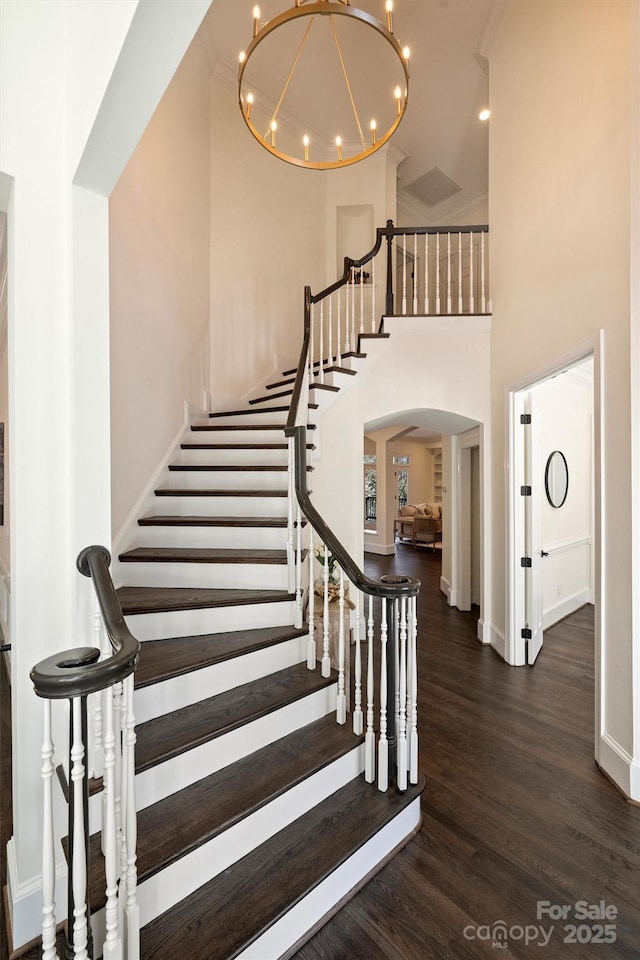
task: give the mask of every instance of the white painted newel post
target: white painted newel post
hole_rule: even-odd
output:
[[[59,960],[56,948],[55,893],[55,859],[53,813],[52,787],[54,747],[51,736],[51,700],[44,700],[44,736],[41,754],[42,760],[41,772],[43,781],[43,835],[42,858],[43,892],[42,947],[42,960]]]
[[[82,737],[82,697],[73,697],[72,710],[71,789],[73,793],[74,806],[73,827],[73,852],[70,867],[72,874],[73,908],[73,932],[74,960],[88,960],[87,946],[88,942],[87,907],[86,901],[87,885],[83,789],[85,748]]]

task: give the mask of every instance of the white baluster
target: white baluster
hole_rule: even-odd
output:
[[[339,632],[338,655],[338,683],[337,706],[337,722],[340,724],[346,724],[346,701],[345,678],[345,632],[344,625],[345,593],[344,572],[340,568],[339,593]]]
[[[474,261],[473,238],[473,233],[470,231],[470,298],[470,303],[469,307],[471,315],[475,312],[474,289]]]
[[[333,294],[331,294],[329,298],[329,308],[328,331],[328,347],[329,365],[333,364],[333,298]]]
[[[424,282],[424,311],[425,315],[429,315],[429,236],[428,232],[425,236],[425,259]]]
[[[294,499],[295,495],[294,476],[294,441],[291,436],[288,440],[288,453],[287,474],[288,488],[287,511],[287,541],[286,550],[288,574],[288,587],[289,593],[293,593],[295,589],[295,579],[296,575],[295,566],[294,541]]]
[[[115,741],[113,707],[113,687],[108,687],[104,692],[105,724],[103,797],[104,801],[103,838],[103,849],[105,860],[106,902],[105,914],[106,934],[103,950],[103,960],[123,960],[123,947],[119,927],[118,892],[118,866],[119,854],[116,831],[115,790]]]
[[[364,333],[364,285],[363,268],[361,265],[360,269],[360,328],[359,326],[360,333]]]
[[[413,596],[410,600],[410,648],[411,670],[410,705],[408,720],[409,726],[409,756],[410,782],[415,785],[418,781],[418,737],[417,714],[417,697],[418,693],[417,676],[417,598]]]
[[[302,529],[303,525],[302,520],[302,516],[299,505],[297,505],[296,522],[296,586],[295,591],[296,597],[295,620],[294,624],[297,629],[301,629],[303,621],[302,598]],[[312,637],[312,650],[308,650],[308,665],[310,669],[315,669],[315,637]],[[312,653],[313,657],[313,663],[309,666],[309,659]]]
[[[387,729],[387,658],[388,654],[387,645],[387,620],[386,601],[383,597],[382,602],[381,635],[380,701],[380,730],[378,746],[378,790],[385,792],[388,788],[388,752]]]
[[[341,334],[341,310],[342,292],[340,287],[337,292],[337,363],[340,364],[342,355]]]
[[[355,333],[355,275],[352,270],[351,297],[351,334],[350,341],[352,345],[351,349],[355,351],[357,347],[357,339]]]
[[[328,547],[324,544],[323,561],[323,640],[322,673],[322,677],[329,677],[331,672],[330,648],[329,625],[329,581],[330,577],[329,564],[329,552]]]
[[[371,783],[375,781],[375,733],[373,728],[374,720],[374,632],[373,597],[369,595],[369,605],[367,625],[367,728],[365,736],[365,781]]]
[[[356,605],[354,629],[355,629],[355,666],[354,689],[353,732],[359,737],[363,732],[362,689],[362,664],[361,641],[360,635],[361,629],[361,605],[360,591],[355,587],[355,601]]]
[[[371,302],[371,332],[376,333],[376,312],[375,308],[376,304],[376,291],[375,268],[375,256],[371,262],[372,291]]]
[[[407,691],[407,602],[406,598],[400,598],[399,659],[399,674],[398,683],[399,695],[398,704],[399,708],[398,714],[397,769],[397,785],[400,790],[405,790],[407,786],[407,715],[406,711]]]
[[[320,326],[319,347],[319,380],[323,385],[325,381],[324,379],[325,375],[324,370],[325,365],[324,348],[324,300],[322,300],[320,304],[320,318],[319,322]]]
[[[447,314],[451,315],[452,309],[451,284],[451,236],[449,231],[447,234]]]
[[[458,313],[462,315],[463,309],[462,273],[462,233],[459,231],[458,238]]]
[[[124,814],[124,798],[126,794],[126,776],[127,772],[123,765],[122,733],[124,721],[123,706],[123,693],[122,682],[113,685],[114,750],[115,756],[114,770],[115,774],[115,796],[114,800],[117,848],[119,853],[121,882],[118,891],[120,916],[123,916],[126,891],[125,879],[126,873],[126,822]]]
[[[125,927],[127,960],[140,960],[139,934],[139,909],[137,899],[137,871],[136,867],[137,823],[135,800],[135,745],[136,741],[135,720],[133,709],[133,673],[122,683],[125,695],[126,714],[123,750],[127,773],[126,779],[127,791],[125,801],[126,823],[126,882]]]
[[[480,269],[481,283],[481,312],[485,314],[486,310],[485,283],[485,234],[483,230],[481,234],[481,265]]]
[[[87,946],[88,942],[88,933],[86,895],[87,886],[83,791],[85,749],[82,738],[82,701],[80,696],[72,699],[72,711],[71,788],[73,792],[74,810],[73,834],[72,879],[73,903],[73,936],[74,960],[88,960]]]
[[[406,282],[407,278],[406,273],[407,253],[406,248],[406,236],[402,247],[403,255],[402,287],[402,314],[406,316],[407,308],[407,295]]]
[[[315,637],[314,610],[314,568],[313,570],[314,558],[313,529],[310,523],[309,526],[308,556],[309,564],[308,615],[308,665],[311,647],[313,647],[314,657],[316,648]]]
[[[440,234],[436,233],[436,275],[435,273],[436,280],[436,314],[440,315],[440,256],[439,252],[440,244]]]
[[[54,747],[51,735],[51,700],[44,699],[44,733],[41,754],[42,763],[41,772],[43,784],[43,827],[42,850],[43,904],[42,913],[42,960],[58,960],[56,944],[55,897],[55,856],[52,788]]]
[[[413,277],[412,284],[413,290],[412,311],[415,316],[418,311],[418,295],[417,270],[418,258],[417,251],[418,235],[414,233],[414,258],[412,276]]]
[[[103,718],[102,691],[89,697],[89,727],[92,732],[89,742],[88,767],[90,777],[103,777]],[[100,660],[104,659],[111,654],[110,645],[103,629],[101,614],[96,600],[93,615],[93,631],[94,641],[93,645],[101,651]]]
[[[345,316],[344,320],[345,328],[345,348],[344,352],[347,353],[351,351],[351,334],[350,311],[350,285],[348,280],[345,289]]]

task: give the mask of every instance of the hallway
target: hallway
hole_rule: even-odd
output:
[[[367,555],[367,572],[373,576],[402,571],[421,578],[423,586],[419,598],[419,685],[420,769],[427,774],[422,827],[416,838],[294,956],[299,960],[433,960],[497,956],[491,936],[498,920],[506,924],[509,957],[534,958],[546,943],[544,956],[558,960],[604,956],[619,960],[637,958],[640,939],[640,808],[625,802],[593,762],[593,613],[588,606],[545,633],[545,645],[535,668],[509,668],[493,651],[475,641],[476,616],[449,609],[439,589],[440,555],[399,545],[396,558]],[[599,907],[601,901],[618,909],[613,932],[599,929],[597,920],[577,919],[573,906],[580,900]],[[538,900],[571,907],[566,920],[536,918]],[[577,927],[576,938],[594,942],[565,942],[571,921]]]

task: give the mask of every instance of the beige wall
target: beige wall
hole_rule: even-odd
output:
[[[614,745],[611,764],[627,764],[633,749],[631,595],[630,490],[630,108],[632,84],[630,73],[631,37],[631,4],[625,0],[565,0],[561,3],[542,1],[507,5],[491,56],[490,222],[491,226],[493,319],[491,363],[492,374],[494,505],[492,534],[494,643],[510,645],[505,633],[505,485],[504,481],[506,390],[534,379],[558,359],[594,342],[600,329],[604,330],[603,385],[603,518],[604,548],[602,632],[604,670],[603,739]]]
[[[197,38],[191,45],[110,198],[111,399],[112,449],[112,531],[116,535],[183,424],[185,401],[195,410],[203,407],[203,391],[208,387],[209,315],[209,129],[208,66]]]

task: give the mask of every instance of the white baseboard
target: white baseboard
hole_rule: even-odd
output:
[[[41,936],[42,908],[42,876],[38,875],[23,883],[18,883],[18,869],[13,836],[7,844],[7,901],[9,908],[13,949],[16,950]],[[55,911],[57,924],[66,918],[67,883],[66,863],[60,861],[56,864],[55,885]]]
[[[506,640],[505,635],[492,624],[484,624],[485,631],[488,633],[488,641],[502,659],[508,662],[506,654]]]
[[[547,629],[553,625],[571,614],[586,604],[593,602],[593,591],[586,586],[585,588],[567,597],[561,599],[555,604],[543,612],[543,630]]]
[[[636,802],[640,802],[640,759],[635,759],[611,736],[605,731],[600,735],[598,764],[606,774],[618,787],[626,797]]]
[[[451,605],[451,587],[449,582],[446,578],[441,576],[440,581],[440,589],[447,599],[448,604]]]
[[[381,544],[372,542],[368,540],[365,540],[364,548],[364,552],[369,553],[386,556],[395,554],[395,544]]]
[[[483,618],[480,617],[477,624],[477,639],[483,644],[489,645],[491,641],[491,636],[489,624],[485,622]]]

